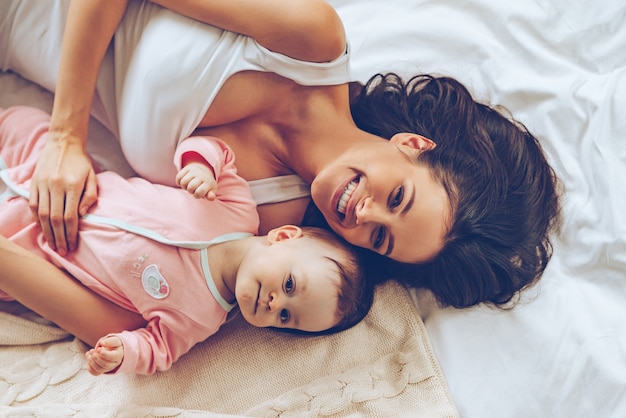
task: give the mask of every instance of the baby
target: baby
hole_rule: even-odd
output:
[[[140,178],[125,179],[112,172],[98,173],[99,200],[79,224],[79,244],[77,250],[64,257],[53,251],[43,239],[40,226],[32,219],[28,204],[28,184],[47,133],[49,115],[36,109],[19,107],[0,111],[0,177],[8,187],[0,199],[0,235],[55,264],[91,290],[128,310],[140,313],[147,322],[144,327],[102,337],[87,355],[89,371],[95,375],[114,372],[148,374],[167,369],[182,355],[217,331],[226,320],[228,314],[237,304],[244,319],[254,326],[292,329],[310,333],[325,333],[343,330],[359,322],[369,310],[374,292],[359,262],[359,253],[333,234],[324,230],[287,225],[272,230],[265,236],[254,236],[258,227],[258,215],[246,181],[236,175],[232,150],[217,138],[192,137],[180,144],[174,161],[179,169],[178,183],[188,191],[150,183]],[[29,283],[19,283],[28,289]],[[10,295],[0,296],[7,301]]]

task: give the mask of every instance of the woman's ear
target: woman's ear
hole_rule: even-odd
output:
[[[397,144],[404,145],[416,150],[423,151],[431,150],[436,147],[436,143],[430,139],[418,134],[410,133],[397,133],[389,140],[392,142]]]
[[[304,234],[300,227],[293,225],[285,225],[280,227],[275,228],[269,231],[267,235],[267,239],[270,244],[281,241],[300,237]]]

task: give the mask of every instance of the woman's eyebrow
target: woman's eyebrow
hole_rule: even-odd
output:
[[[413,186],[411,190],[412,192],[410,198],[409,198],[407,203],[401,212],[401,216],[405,216],[411,208],[413,206],[415,198],[415,186],[413,183],[412,187]]]

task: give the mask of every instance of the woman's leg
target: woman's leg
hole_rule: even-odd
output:
[[[136,329],[145,326],[146,322],[140,315],[126,310],[92,292],[73,279],[69,275],[47,261],[30,253],[26,250],[0,236],[0,288],[25,306],[69,332],[93,347],[100,337],[110,333]]]

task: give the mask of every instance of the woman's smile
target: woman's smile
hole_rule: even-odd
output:
[[[340,195],[338,198],[334,198],[337,200],[336,209],[338,213],[341,220],[345,219],[348,207],[348,204],[354,192],[357,188],[359,183],[360,178],[356,177],[349,182],[343,189],[342,192],[340,188],[336,194]]]
[[[432,144],[426,140],[412,134],[399,134],[389,141],[371,141],[338,156],[334,163],[326,166],[311,182],[311,195],[332,229],[352,244],[369,249],[402,262],[423,262],[429,259],[442,248],[450,212],[447,193],[441,184],[432,177],[429,167],[417,163],[417,156]]]

